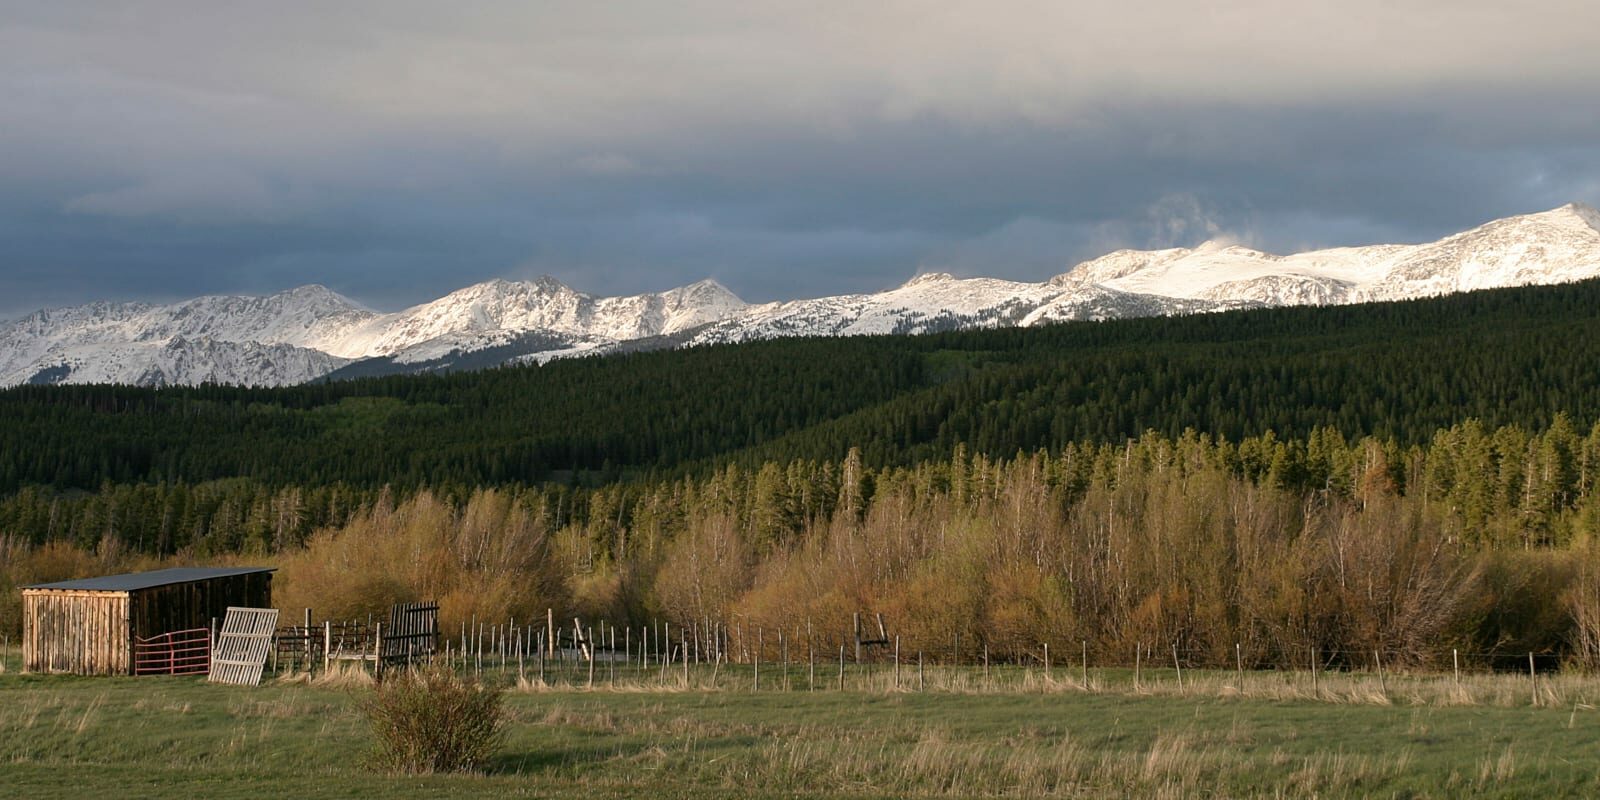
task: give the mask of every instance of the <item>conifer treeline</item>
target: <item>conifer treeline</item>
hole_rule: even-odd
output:
[[[706,620],[775,632],[807,629],[836,642],[854,612],[882,613],[906,647],[973,657],[983,647],[996,659],[1030,659],[1046,641],[1062,647],[1086,641],[1098,658],[1123,660],[1138,646],[1177,649],[1190,664],[1230,664],[1237,644],[1253,665],[1303,666],[1310,647],[1334,660],[1380,650],[1396,663],[1433,663],[1455,648],[1469,654],[1549,654],[1590,661],[1600,655],[1600,584],[1592,545],[1600,518],[1600,425],[1582,432],[1562,417],[1540,432],[1467,423],[1440,431],[1424,446],[1367,438],[1351,441],[1326,428],[1294,441],[1266,435],[1229,443],[1190,433],[1173,439],[1156,433],[1119,444],[1088,443],[998,460],[967,452],[910,467],[870,468],[855,454],[841,462],[769,462],[752,471],[731,465],[710,476],[588,489],[534,488],[362,494],[342,489],[300,490],[301,516],[291,512],[296,490],[254,489],[244,482],[164,491],[230,507],[227,524],[181,546],[280,564],[277,599],[286,607],[310,606],[332,615],[356,615],[419,596],[444,598],[446,627],[467,619],[530,619],[546,610],[618,622],[663,618],[682,625]],[[160,503],[130,516],[110,506],[149,489],[109,489],[90,498],[35,494],[0,505],[0,524],[13,531],[21,518],[78,521],[3,542],[10,583],[68,577],[44,572],[104,567],[107,558],[155,543],[179,544],[181,526],[153,535],[108,527],[112,520],[199,520]]]
[[[1353,497],[1365,482],[1381,481],[1395,492],[1445,506],[1461,520],[1460,540],[1471,548],[1568,545],[1581,532],[1573,509],[1585,508],[1600,478],[1600,423],[1582,432],[1562,413],[1549,428],[1534,433],[1513,425],[1490,430],[1474,420],[1438,431],[1427,444],[1408,446],[1367,436],[1353,442],[1331,428],[1316,428],[1305,439],[1282,439],[1271,433],[1234,442],[1188,432],[1174,440],[1153,432],[1121,444],[1082,442],[1054,452],[1038,451],[1048,485],[1069,506],[1115,460],[1163,446],[1177,448],[1234,478],[1304,496]],[[360,489],[341,483],[276,489],[246,478],[202,483],[107,485],[92,493],[29,487],[0,500],[0,532],[29,543],[66,542],[90,549],[103,539],[116,539],[119,548],[158,557],[184,553],[203,557],[232,553],[270,553],[303,546],[315,530],[340,526],[385,498],[403,500],[413,492],[387,487]],[[537,514],[546,528],[615,529],[625,542],[627,532],[658,517],[682,519],[712,501],[760,542],[788,542],[810,522],[831,517],[852,496],[870,500],[876,488],[911,481],[921,494],[946,490],[960,503],[976,495],[968,481],[980,481],[998,461],[958,445],[952,458],[907,467],[870,468],[854,450],[843,463],[816,461],[766,462],[751,470],[734,463],[703,478],[611,484],[593,489],[561,485],[509,486],[506,492]],[[446,485],[427,489],[453,507],[463,505],[475,491],[470,486]],[[595,545],[608,553],[613,535],[597,536]]]

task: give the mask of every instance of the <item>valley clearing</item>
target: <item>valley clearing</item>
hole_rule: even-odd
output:
[[[358,705],[368,690],[361,680],[276,680],[256,689],[207,685],[199,679],[20,676],[14,652],[0,677],[0,795],[19,798],[290,797],[803,797],[1132,796],[1165,797],[1579,797],[1599,792],[1600,679],[1568,676],[1436,676],[1324,673],[1313,688],[1306,673],[1185,672],[1181,688],[1173,672],[1145,669],[1137,689],[1130,670],[1079,670],[1057,670],[1052,679],[1016,666],[986,684],[972,667],[931,668],[923,692],[865,675],[843,693],[830,683],[808,691],[805,674],[764,670],[759,693],[749,672],[724,667],[713,690],[697,675],[694,690],[642,678],[596,688],[513,686],[506,695],[507,740],[485,774],[400,777],[375,773],[364,767],[372,741]]]

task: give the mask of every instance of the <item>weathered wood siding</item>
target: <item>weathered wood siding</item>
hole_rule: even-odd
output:
[[[146,638],[174,631],[211,627],[213,620],[221,622],[229,606],[260,608],[271,607],[271,573],[257,573],[161,586],[131,592],[129,617],[132,637]]]
[[[222,620],[229,606],[271,607],[271,573],[264,572],[165,585],[131,591],[97,591],[26,588],[23,592],[23,646],[24,670],[32,672],[63,672],[81,674],[130,674],[132,670],[132,644],[136,638],[147,638],[170,632],[210,627],[213,619]]]
[[[83,674],[125,674],[132,671],[128,623],[129,593],[36,589],[23,591],[23,649],[24,669],[33,672],[63,672]]]

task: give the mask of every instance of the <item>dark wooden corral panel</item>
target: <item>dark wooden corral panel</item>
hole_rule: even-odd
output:
[[[132,672],[132,643],[136,640],[175,631],[210,627],[212,620],[224,618],[228,606],[271,608],[271,570],[262,569],[178,569],[23,587],[23,658],[25,671],[88,674],[128,674]]]
[[[271,572],[259,572],[250,574],[167,585],[130,592],[129,619],[132,637],[146,638],[169,632],[198,628],[209,628],[213,620],[222,621],[229,606],[271,608]]]

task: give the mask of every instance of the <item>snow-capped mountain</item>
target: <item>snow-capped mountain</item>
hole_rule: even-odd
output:
[[[0,386],[29,382],[124,383],[147,385],[218,383],[280,385],[304,382],[341,367],[350,360],[330,354],[318,346],[327,339],[338,337],[377,314],[323,287],[307,286],[265,297],[202,297],[163,307],[134,303],[96,303],[63,309],[39,311],[0,329]]]
[[[959,328],[1009,326],[1225,310],[1240,307],[1349,303],[1398,299],[1516,285],[1560,283],[1600,276],[1600,211],[1575,203],[1544,213],[1505,218],[1432,243],[1335,248],[1280,256],[1221,242],[1154,251],[1121,250],[1084,263],[1041,284],[928,273],[884,292],[749,305],[711,279],[666,292],[622,297],[595,297],[546,277],[531,281],[496,280],[461,289],[437,300],[393,313],[371,311],[321,286],[304,287],[265,297],[204,297],[171,305],[100,303],[39,312],[0,328],[0,383],[115,382],[160,385],[211,382],[279,386],[321,378],[475,367],[621,350],[804,335],[912,334]]]
[[[321,349],[340,357],[355,358],[378,356],[395,357],[404,362],[436,357],[455,349],[473,350],[504,343],[521,332],[538,331],[579,340],[624,341],[673,334],[739,313],[746,304],[717,282],[708,280],[665,292],[626,297],[598,298],[574,290],[547,276],[528,282],[495,280],[461,289],[435,301],[393,314],[376,316],[321,341]]]
[[[1547,212],[1506,218],[1431,243],[1338,248],[1278,256],[1235,245],[1208,242],[1192,250],[1119,251],[1083,264],[1050,282],[1063,286],[1095,285],[1121,291],[1178,298],[1285,305],[1382,301],[1519,285],[1563,283],[1600,275],[1600,211],[1576,203]]]
[[[352,366],[345,374],[367,375],[468,365],[488,366],[482,354],[500,354],[503,362],[528,354],[590,352],[619,342],[674,335],[741,312],[746,304],[710,279],[658,294],[597,299],[547,277],[525,282],[496,280],[462,289],[430,303],[388,314],[371,311],[321,286],[304,287],[265,297],[204,297],[169,305],[95,303],[64,309],[40,311],[0,329],[0,384],[109,382],[160,385],[213,382],[252,385],[288,385],[313,380]]]

